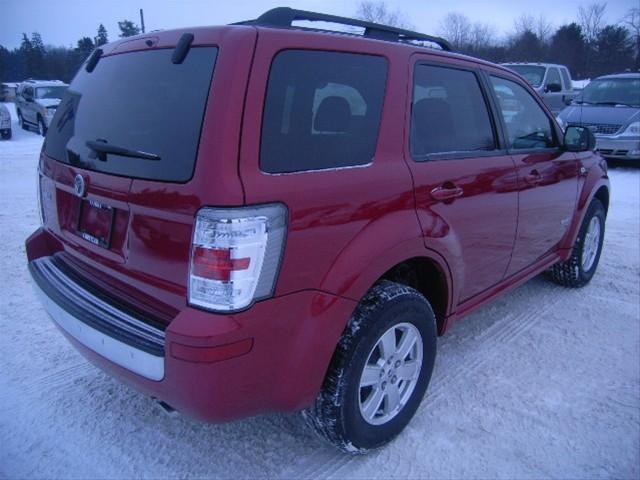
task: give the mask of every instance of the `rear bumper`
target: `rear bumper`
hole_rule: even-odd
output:
[[[40,230],[26,241],[32,274],[44,306],[58,327],[77,349],[93,363],[141,391],[164,401],[179,411],[206,421],[220,422],[268,411],[293,411],[309,406],[317,395],[333,352],[343,329],[355,306],[355,302],[318,291],[304,291],[256,303],[250,310],[231,315],[218,315],[185,306],[164,330],[157,326],[151,326],[143,316],[111,304],[107,295],[85,288],[88,295],[72,287],[59,293],[60,281],[38,274],[39,270],[55,262],[55,252],[47,251],[46,231]],[[139,339],[147,337],[155,339],[151,346]],[[128,335],[122,335],[121,329],[130,330]],[[94,303],[96,297],[107,304]],[[148,324],[140,326],[133,319]]]
[[[45,309],[60,329],[84,346],[112,362],[149,380],[160,381],[164,376],[164,331],[148,323],[141,317],[118,308],[73,277],[54,257],[46,256],[29,263],[29,267],[34,283],[34,288]]]

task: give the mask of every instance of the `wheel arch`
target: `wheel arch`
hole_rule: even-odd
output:
[[[451,314],[453,294],[452,277],[448,262],[439,252],[426,248],[414,209],[388,214],[364,228],[342,251],[322,281],[321,289],[359,302],[377,281],[387,279],[410,286],[422,293],[432,305],[438,322],[439,334],[444,331],[447,316]]]
[[[563,260],[565,260],[571,255],[571,251],[579,233],[580,227],[587,212],[589,204],[595,197],[602,202],[605,208],[605,215],[607,214],[610,202],[610,183],[608,177],[600,174],[598,169],[592,169],[593,173],[586,178],[582,188],[580,191],[574,218],[570,228],[561,247],[565,252]]]

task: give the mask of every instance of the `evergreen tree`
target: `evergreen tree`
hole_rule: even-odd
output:
[[[82,37],[79,41],[78,39],[76,50],[82,59],[86,59],[95,47],[93,42],[90,37]]]
[[[567,66],[572,74],[572,77],[577,79],[586,77],[585,59],[586,41],[582,32],[581,26],[574,22],[570,24],[560,26],[552,38],[549,56],[551,62],[558,63]]]
[[[131,21],[126,19],[117,23],[121,32],[120,36],[121,38],[134,36],[140,34],[140,28],[135,24]]]
[[[595,65],[596,73],[600,75],[604,74],[621,72],[630,67],[634,64],[633,47],[628,31],[624,27],[612,25],[607,25],[599,32],[595,42],[597,55]]]
[[[544,51],[543,44],[535,33],[530,30],[526,30],[514,38],[511,46],[509,55],[511,61],[541,62],[544,58]]]
[[[98,28],[98,33],[96,39],[96,46],[100,46],[105,44],[108,43],[108,38],[107,31],[103,24],[100,24]]]
[[[36,32],[33,32],[30,41],[32,50],[31,51],[30,64],[29,62],[31,75],[35,77],[45,77],[45,66],[44,62],[45,52],[45,48],[40,34]]]

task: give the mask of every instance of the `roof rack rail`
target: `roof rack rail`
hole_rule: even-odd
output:
[[[451,46],[445,39],[412,31],[380,24],[357,19],[294,9],[287,7],[278,7],[267,11],[256,19],[235,23],[235,25],[254,25],[286,28],[292,26],[293,21],[319,21],[365,28],[364,37],[396,42],[423,41],[434,43],[445,51],[452,51]]]

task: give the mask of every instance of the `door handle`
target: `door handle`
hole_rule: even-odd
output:
[[[455,199],[462,196],[464,192],[462,188],[451,185],[444,185],[439,187],[432,189],[430,193],[432,198],[437,201],[446,201]]]
[[[542,180],[542,175],[536,170],[532,170],[529,174],[525,175],[525,182],[530,185],[535,185],[533,186],[540,184]]]

